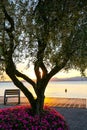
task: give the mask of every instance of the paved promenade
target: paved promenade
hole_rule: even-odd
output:
[[[70,108],[86,108],[87,106],[87,100],[85,99],[69,98],[46,98],[45,100],[45,104],[49,106],[57,107]]]
[[[48,98],[49,97],[45,98],[45,105],[51,106],[54,107],[62,107],[65,108],[63,107],[68,108],[87,108],[87,99],[72,98],[50,98],[52,97]],[[8,100],[8,105],[10,105],[11,103],[11,105],[16,103],[17,101],[17,99],[13,100],[15,99],[13,98],[14,99],[10,98]],[[21,97],[21,105],[28,103],[28,101],[25,97]],[[0,106],[3,105],[4,101],[4,97],[0,97]]]
[[[87,130],[87,109],[79,108],[69,108],[55,107],[56,110],[62,114],[65,118],[65,119],[67,122],[70,129],[71,130]]]
[[[68,98],[70,99],[64,98],[46,98],[45,101],[45,105],[49,105],[49,106],[54,108],[64,116],[69,126],[70,130],[87,130],[87,108],[86,110],[87,106],[87,100],[85,99],[76,99]],[[3,108],[10,107],[16,105],[16,103],[15,105],[16,99],[15,99],[13,104],[12,101],[14,100],[10,99],[12,100],[9,100],[10,104],[4,105],[3,102],[3,97],[0,97],[0,106],[1,110]],[[28,103],[27,99],[22,97],[21,100],[21,104],[19,105],[24,105]]]

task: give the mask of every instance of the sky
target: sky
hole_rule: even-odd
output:
[[[80,72],[75,70],[71,70],[68,72],[64,72],[62,71],[58,73],[55,75],[53,76],[56,78],[67,78],[74,77],[81,76]],[[28,71],[30,72],[26,72],[29,76],[30,74],[30,77],[34,78],[35,76],[34,72],[33,74],[32,71]]]
[[[55,75],[54,76],[54,77],[59,78],[67,78],[74,77],[81,76],[80,72],[76,70],[72,70],[74,69],[70,70],[67,72],[66,72],[63,70],[59,72]],[[25,70],[22,72],[26,74],[29,76],[30,76],[30,77],[35,79],[34,67],[32,66],[30,66],[32,67],[27,70],[25,69],[23,65],[20,64],[18,67],[18,69],[21,65],[21,70]]]
[[[54,76],[54,77],[61,78],[67,78],[74,77],[81,76],[80,72],[76,70],[72,70],[74,69],[70,70],[67,72],[61,71]]]
[[[54,76],[54,77],[59,78],[68,78],[72,77],[81,76],[79,71],[73,70],[68,71],[70,72],[64,72],[62,71],[60,72],[55,75]],[[23,72],[32,78],[35,78],[35,74],[34,73],[33,68],[30,70],[26,70]]]
[[[70,70],[67,72],[66,72],[63,70],[57,73],[57,74],[52,77],[55,78],[67,78],[74,77],[81,76],[80,72],[76,70]],[[35,79],[35,75],[33,66],[30,66],[32,67],[26,70],[24,66],[24,65],[19,64],[18,67],[19,68],[20,67],[21,68],[20,71],[22,72],[23,69],[23,73],[30,77],[31,79]],[[5,79],[8,80],[10,80],[8,76],[5,74],[3,75],[5,75]]]
[[[73,70],[68,71],[70,72],[62,72],[64,71],[57,73],[56,76],[55,74],[53,78],[67,78],[74,77],[81,76],[79,71]],[[29,70],[25,70],[24,73],[32,79],[35,79],[35,75],[33,71],[33,69]],[[8,76],[5,74],[4,73],[5,77],[5,80],[10,80]]]

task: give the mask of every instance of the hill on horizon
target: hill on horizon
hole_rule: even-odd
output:
[[[52,78],[51,81],[87,81],[87,77],[76,77],[64,78],[60,78],[54,77],[56,78]]]

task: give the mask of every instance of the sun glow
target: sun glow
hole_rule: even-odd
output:
[[[34,74],[34,69],[32,68],[26,70],[24,70],[23,73],[30,77],[32,79],[36,79],[35,72]]]
[[[36,76],[34,71],[34,67],[32,64],[31,67],[27,69],[25,68],[25,64],[19,64],[17,67],[18,70],[26,75],[30,78],[34,80],[36,79]],[[59,78],[67,78],[74,77],[81,76],[80,72],[72,69],[72,70],[67,71],[69,72],[64,72],[63,70],[59,72],[55,75],[54,76],[53,78],[56,78],[54,77]],[[7,73],[4,73],[4,77],[6,78],[0,80],[7,80],[7,81],[11,79],[5,74]],[[39,70],[41,74],[41,78],[42,77],[42,73],[43,74],[41,69]]]
[[[74,77],[81,76],[81,75],[80,71],[75,70],[71,69],[73,70],[69,70],[68,72],[61,71],[54,76],[54,77],[63,78],[67,78]]]

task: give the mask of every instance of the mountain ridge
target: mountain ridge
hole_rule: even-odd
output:
[[[54,77],[56,78],[52,78],[51,81],[87,81],[87,77],[76,77],[64,78],[60,78]]]

